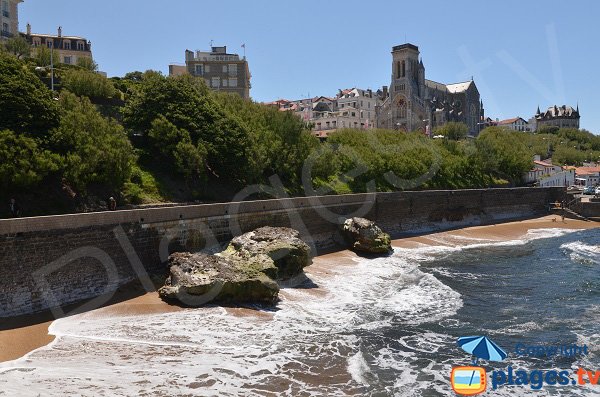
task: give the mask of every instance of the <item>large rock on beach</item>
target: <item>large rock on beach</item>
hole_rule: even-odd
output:
[[[251,263],[246,263],[215,255],[184,253],[174,253],[169,258],[170,274],[163,287],[159,289],[160,297],[178,300],[186,306],[200,306],[210,302],[227,303],[258,303],[273,304],[277,301],[279,289],[277,283],[264,273],[261,268],[255,266]]]
[[[274,304],[278,299],[279,285],[273,280],[287,280],[303,273],[303,268],[310,264],[310,247],[299,238],[299,231],[287,228],[264,227],[235,238],[223,252],[215,255],[184,253],[174,253],[169,258],[170,274],[163,287],[159,289],[160,296],[167,299],[175,299],[187,306],[200,306],[209,302],[222,303],[257,303]]]
[[[263,227],[234,238],[225,251],[219,255],[237,260],[246,261],[261,269],[272,278],[280,280],[286,280],[301,274],[304,267],[311,264],[310,248],[305,242],[301,240],[299,232],[293,229],[280,227]]]
[[[392,252],[391,241],[390,235],[383,232],[381,228],[377,226],[374,222],[367,219],[354,217],[346,220],[342,226],[342,234],[347,243],[356,251],[374,254],[388,254]]]

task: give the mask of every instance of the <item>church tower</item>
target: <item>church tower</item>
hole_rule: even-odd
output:
[[[392,55],[393,59],[391,86],[390,94],[391,104],[391,118],[393,128],[408,131],[412,131],[421,127],[424,110],[423,108],[423,99],[425,88],[424,78],[425,72],[424,67],[419,58],[420,53],[418,47],[412,44],[407,43],[405,44],[393,47]]]

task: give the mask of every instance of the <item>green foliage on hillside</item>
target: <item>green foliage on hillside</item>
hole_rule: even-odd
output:
[[[122,78],[106,78],[94,72],[95,65],[59,65],[56,71],[59,92],[50,93],[46,74],[35,71],[35,64],[43,64],[50,51],[41,47],[36,59],[21,60],[5,51],[0,56],[0,203],[10,195],[44,197],[48,203],[28,212],[35,213],[97,208],[100,200],[114,195],[120,203],[141,204],[172,200],[229,200],[242,189],[251,185],[256,197],[266,197],[270,186],[281,183],[287,194],[339,194],[370,191],[393,191],[411,189],[461,189],[522,184],[522,178],[531,167],[533,156],[552,157],[555,164],[576,165],[600,159],[600,138],[584,130],[548,128],[538,133],[515,132],[495,127],[486,129],[476,138],[467,138],[465,124],[450,123],[435,130],[434,135],[444,135],[446,139],[429,139],[419,132],[409,133],[386,130],[339,130],[331,134],[326,142],[320,142],[301,119],[292,113],[245,100],[235,95],[210,91],[203,81],[190,76],[168,77],[153,71],[129,73]]]
[[[27,64],[5,53],[0,53],[0,129],[9,129],[15,132],[27,132],[33,134],[44,134],[58,123],[58,109],[50,91],[45,86]]]
[[[192,175],[200,162],[204,163],[205,170],[215,178],[238,186],[264,182],[276,172],[281,172],[283,180],[298,183],[303,160],[308,154],[310,147],[318,142],[306,131],[306,127],[298,118],[286,113],[244,100],[231,94],[219,94],[209,91],[203,81],[189,76],[167,77],[148,71],[131,87],[133,91],[123,110],[124,122],[127,127],[148,137],[148,144],[152,150],[160,152],[163,158],[174,161],[180,174],[188,176]],[[194,159],[184,160],[185,155],[190,155]]]
[[[89,98],[100,99],[106,99],[111,98],[116,95],[117,91],[111,81],[102,75],[85,69],[68,69],[61,73],[61,81],[63,89],[65,89],[79,96],[85,96]]]
[[[55,152],[60,154],[63,160],[64,168],[64,175],[71,184],[81,191],[85,191],[86,187],[93,183],[106,185],[112,189],[120,189],[129,178],[136,159],[131,143],[128,138],[123,127],[115,121],[104,118],[86,97],[77,97],[73,93],[63,92],[60,99],[61,111],[61,118],[59,127],[52,131],[49,138],[49,146]]]
[[[0,135],[0,185],[5,189],[8,187],[12,191],[21,188],[26,188],[42,182],[45,177],[51,173],[55,172],[59,169],[60,159],[57,155],[43,149],[36,139],[26,136],[17,134],[9,130],[1,130]]]
[[[458,141],[466,138],[468,134],[468,126],[463,123],[453,122],[449,122],[444,125],[439,127],[434,130],[434,135],[440,135],[444,136],[448,139]]]

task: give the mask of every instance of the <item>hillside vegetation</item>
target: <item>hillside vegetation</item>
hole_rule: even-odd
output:
[[[49,90],[49,71],[37,69],[47,55],[43,50],[33,58],[0,50],[0,203],[8,203],[9,198],[16,197],[26,215],[47,214],[104,209],[109,196],[115,197],[120,205],[196,201],[228,201],[247,188],[242,198],[269,198],[276,187],[281,195],[328,194],[409,189],[449,189],[520,185],[523,174],[531,168],[533,155],[552,156],[556,163],[577,165],[600,157],[600,139],[589,132],[574,130],[548,130],[538,134],[511,132],[496,128],[488,128],[476,139],[465,139],[462,125],[450,124],[437,131],[447,139],[430,140],[421,134],[381,130],[368,131],[338,130],[323,143],[313,136],[308,125],[292,114],[226,94],[210,91],[202,80],[190,76],[166,77],[156,72],[132,72],[121,78],[108,79],[95,72],[96,65],[92,63],[75,66],[59,65],[56,70],[56,92]]]

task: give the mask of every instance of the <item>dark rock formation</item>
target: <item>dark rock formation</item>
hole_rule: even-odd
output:
[[[300,239],[297,231],[287,228],[264,227],[234,238],[226,250],[216,255],[181,253],[172,254],[169,258],[170,275],[159,292],[160,296],[167,299],[176,299],[188,306],[199,306],[209,302],[232,303],[259,303],[274,304],[278,298],[279,287],[273,279],[286,280],[303,273],[303,268],[310,264],[310,247]]]
[[[387,254],[392,252],[391,239],[389,235],[385,233],[373,222],[367,219],[361,218],[352,218],[346,220],[342,226],[342,235],[347,242],[355,250],[361,252],[377,254]]]

